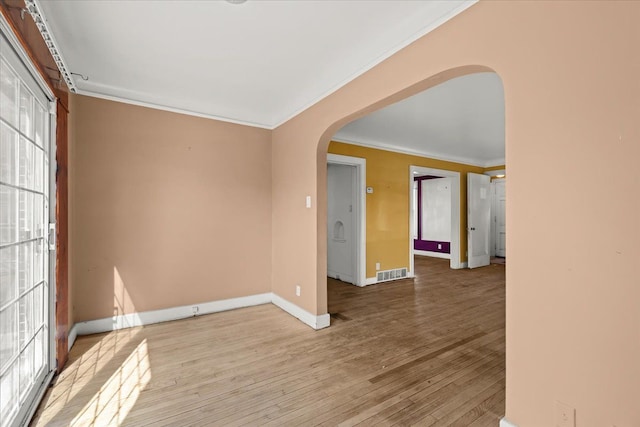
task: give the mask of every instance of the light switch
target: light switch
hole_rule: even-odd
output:
[[[311,208],[311,196],[306,196],[306,208]]]

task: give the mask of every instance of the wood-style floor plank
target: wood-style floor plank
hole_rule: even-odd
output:
[[[32,425],[37,426],[218,426],[334,426],[413,425],[436,426],[496,426],[504,413],[505,343],[505,265],[495,265],[473,270],[449,270],[447,260],[416,257],[416,278],[360,288],[329,279],[328,287],[331,327],[316,332],[271,304],[79,338],[70,353],[70,361],[42,402]]]

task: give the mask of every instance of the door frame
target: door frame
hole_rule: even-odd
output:
[[[467,207],[467,264],[470,269],[488,266],[491,264],[491,219],[493,199],[491,195],[491,178],[486,174],[467,172],[467,187],[466,191]],[[486,251],[481,255],[474,255],[474,248],[478,248],[478,243],[475,236],[479,236],[485,233],[479,233],[483,230],[482,226],[486,226]],[[484,205],[480,210],[483,214],[478,214],[478,204]],[[484,212],[488,212],[486,222],[484,216]],[[486,195],[482,195],[486,185]]]
[[[461,175],[460,172],[410,165],[409,170],[409,266],[410,266],[408,274],[410,277],[414,277],[414,246],[413,237],[415,230],[413,230],[414,218],[413,209],[410,208],[414,205],[413,183],[415,175],[432,175],[452,178],[451,191],[451,233],[450,256],[450,269],[460,269],[466,267],[465,263],[461,263],[460,256],[460,179]]]
[[[497,191],[497,184],[502,183],[506,184],[506,178],[496,178],[491,180],[491,186],[492,202],[491,221],[490,254],[492,257],[497,255],[497,237],[498,233],[497,226],[497,213],[498,209]],[[505,213],[505,219],[506,217],[506,211]]]
[[[36,88],[41,91],[48,102],[44,105],[49,107],[47,116],[49,120],[49,170],[43,172],[49,174],[49,189],[43,188],[43,192],[49,191],[49,198],[47,226],[44,231],[45,258],[48,271],[44,273],[48,281],[48,295],[43,296],[43,303],[49,304],[46,311],[46,318],[48,322],[48,336],[49,340],[46,357],[48,361],[48,369],[39,385],[35,385],[25,407],[21,408],[15,418],[14,423],[29,423],[33,417],[47,390],[52,380],[56,370],[56,321],[55,317],[56,279],[56,266],[57,252],[55,247],[51,248],[50,243],[55,242],[55,232],[56,196],[57,187],[56,176],[57,165],[56,160],[57,145],[56,136],[56,129],[57,99],[54,93],[40,73],[20,39],[16,35],[11,25],[2,13],[0,13],[0,32],[8,42],[8,49],[14,52],[24,69],[25,75],[18,71],[20,77],[30,90]]]
[[[356,167],[356,192],[355,196],[356,202],[355,206],[356,212],[354,216],[355,244],[354,243],[355,253],[354,278],[357,286],[366,286],[366,184],[366,159],[356,157],[327,153],[327,164],[336,164],[352,166]]]

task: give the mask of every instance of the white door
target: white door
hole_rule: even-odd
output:
[[[5,427],[25,423],[30,409],[37,401],[51,375],[52,367],[50,362],[51,348],[50,322],[49,254],[47,240],[48,231],[50,128],[49,100],[35,82],[4,35],[0,33],[0,426]]]
[[[494,217],[493,219],[495,223],[494,227],[495,233],[495,255],[501,257],[506,257],[506,181],[503,179],[494,181]]]
[[[354,266],[356,259],[355,233],[356,187],[356,166],[329,163],[327,167],[327,207],[328,211],[327,220],[327,276],[346,282],[356,284]]]
[[[490,181],[490,176],[472,173],[467,173],[467,207],[468,213],[467,217],[468,255],[468,264],[469,268],[474,268],[489,265],[490,261],[489,243],[490,241],[490,216],[491,212]]]

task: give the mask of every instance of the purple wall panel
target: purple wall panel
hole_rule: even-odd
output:
[[[414,239],[414,250],[419,250],[435,252],[444,253],[450,253],[450,242],[429,241],[421,240]],[[441,249],[438,249],[438,244],[441,244]]]

